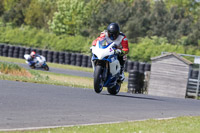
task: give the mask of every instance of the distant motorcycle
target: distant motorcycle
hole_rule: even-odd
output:
[[[120,74],[120,64],[118,58],[119,50],[117,54],[116,49],[117,51],[116,46],[114,43],[114,42],[108,44],[104,38],[103,40],[97,41],[97,42],[96,46],[92,46],[91,49],[93,55],[92,56],[92,62],[94,73],[94,89],[96,93],[100,93],[102,91],[103,87],[107,87],[107,90],[110,94],[115,95],[119,92],[121,87]]]
[[[26,63],[30,66],[30,68],[34,69],[37,68],[42,68],[47,71],[49,70],[48,64],[47,66],[46,61],[46,60],[44,56],[40,55],[36,56],[33,60],[31,60],[31,56],[29,54],[25,54],[24,57],[26,59]]]

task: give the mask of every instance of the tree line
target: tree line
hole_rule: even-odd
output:
[[[57,34],[62,34],[90,36],[96,35],[98,33],[102,30],[105,29],[108,24],[112,22],[117,22],[121,26],[121,30],[126,33],[131,42],[137,42],[138,37],[153,36],[157,36],[166,37],[169,42],[174,44],[179,42],[184,45],[197,45],[200,37],[200,28],[199,30],[200,20],[199,18],[200,14],[200,2],[197,0],[165,0],[167,1],[159,0],[131,0],[127,1],[123,0],[0,0],[0,15],[4,23],[10,23],[14,26],[28,25],[39,28],[44,28]]]
[[[126,34],[130,43],[138,44],[142,38],[147,38],[154,39],[157,37],[163,39],[172,45],[191,46],[196,46],[198,49],[200,45],[200,0],[0,0],[0,27],[7,27],[18,28],[26,26],[35,30],[35,29],[42,30],[48,33],[53,33],[61,38],[64,36],[78,37],[95,38],[107,27],[109,23],[114,22],[118,23],[120,26],[120,30]]]

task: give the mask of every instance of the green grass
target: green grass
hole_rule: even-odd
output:
[[[65,65],[61,64],[51,63],[47,62],[47,63],[49,66],[50,67],[58,68],[67,69],[76,70],[89,72],[93,72],[93,69],[91,68],[82,67],[70,65],[66,65],[65,63]],[[21,63],[26,64],[25,61],[25,59],[23,59],[13,58],[0,56],[0,61],[3,61],[17,63]]]
[[[64,64],[51,63],[47,62],[47,63],[51,70],[51,67],[65,69],[77,70],[82,71],[89,72],[93,72],[93,69],[91,68],[82,67],[70,65],[65,65],[67,64],[63,65]],[[13,58],[0,56],[0,61],[3,61],[17,63],[21,63],[25,64],[25,59],[23,59]],[[128,77],[128,73],[126,72],[125,71],[125,76]]]
[[[3,62],[0,62],[0,73],[12,75],[18,76],[31,77],[31,74],[25,69],[16,64]]]
[[[11,64],[2,62],[0,62],[0,70],[2,71],[6,71],[17,70],[21,71],[22,69],[22,68],[15,64]]]
[[[54,73],[50,72],[35,70],[30,69],[28,70],[25,69],[16,64],[13,64],[4,62],[0,62],[0,72],[5,72],[0,74],[0,79],[3,80],[8,80],[25,82],[36,83],[44,84],[57,85],[67,86],[71,87],[88,88],[93,89],[93,78],[83,77],[69,75],[63,74]],[[128,83],[126,82],[122,84],[120,92],[127,92],[127,87]],[[20,70],[22,71],[17,71]]]
[[[200,127],[200,116],[194,117],[186,116],[188,117],[180,117],[171,119],[159,120],[152,119],[143,121],[128,122],[124,122],[112,124],[102,124],[94,125],[82,126],[78,126],[64,127],[47,129],[20,131],[12,131],[12,133],[60,133],[199,133]],[[5,132],[0,132],[0,133],[4,133]]]
[[[56,74],[43,74],[43,72],[38,72],[35,70],[29,70],[32,75],[33,76],[28,78],[24,76],[18,76],[6,74],[0,74],[0,78],[1,80],[5,80],[18,81],[23,82],[38,83],[42,84],[59,85],[72,87],[87,88],[92,88],[92,85],[89,84],[91,83],[87,83],[90,81],[92,81],[92,79],[80,77],[75,76],[71,76],[67,75],[59,76]],[[88,82],[84,83],[84,84],[81,82],[76,82],[81,80],[88,81]],[[65,80],[57,80],[55,79],[60,79],[58,78],[62,78]],[[52,78],[53,77],[55,78]]]

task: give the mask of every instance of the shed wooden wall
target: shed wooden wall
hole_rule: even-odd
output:
[[[188,80],[189,66],[189,65],[185,63],[181,60],[172,55],[168,55],[168,56],[156,59],[152,61],[151,72],[150,79],[149,83],[148,94],[152,95],[161,96],[172,97],[185,98],[187,85]]]

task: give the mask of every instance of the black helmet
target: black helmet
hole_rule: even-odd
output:
[[[118,37],[120,30],[120,29],[117,23],[111,23],[107,28],[109,38],[112,40],[114,40]]]

